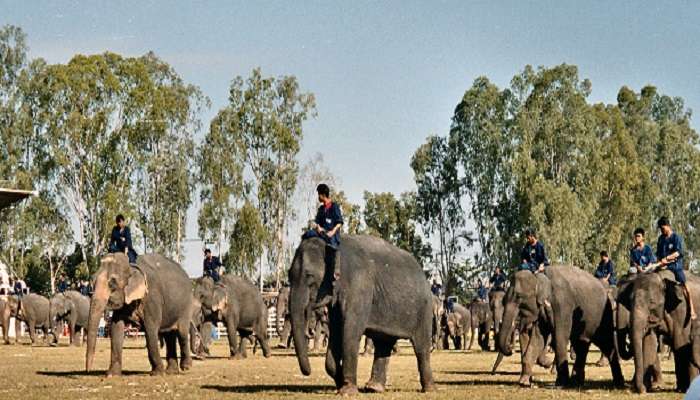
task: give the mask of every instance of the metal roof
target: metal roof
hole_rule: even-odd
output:
[[[39,194],[34,191],[18,190],[12,189],[0,188],[0,209],[3,209],[30,196]]]

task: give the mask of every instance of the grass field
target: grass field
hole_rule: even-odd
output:
[[[242,399],[307,398],[335,397],[331,381],[323,369],[323,355],[312,356],[312,375],[308,377],[301,376],[293,351],[274,349],[271,359],[264,359],[259,353],[244,360],[227,360],[228,351],[224,341],[217,341],[212,350],[213,358],[205,361],[195,361],[191,370],[176,376],[151,377],[143,339],[126,340],[124,354],[124,377],[106,379],[103,375],[109,360],[109,340],[99,339],[95,363],[96,373],[84,374],[84,348],[68,348],[64,338],[60,347],[54,348],[43,346],[32,347],[28,345],[0,346],[0,394],[1,398],[102,399],[151,399],[238,398]],[[519,371],[519,353],[504,360],[497,375],[489,374],[495,357],[495,353],[444,351],[434,352],[432,358],[433,372],[439,389],[436,393],[420,394],[416,362],[410,347],[401,347],[401,353],[392,357],[389,373],[389,389],[385,394],[363,394],[358,397],[369,399],[523,399],[678,399],[683,397],[673,392],[673,364],[669,360],[663,363],[665,381],[663,391],[641,397],[628,390],[617,390],[610,387],[610,369],[593,366],[599,355],[596,351],[590,355],[587,370],[587,384],[580,390],[563,390],[552,387],[555,376],[540,368],[535,370],[538,388],[523,389],[517,386]],[[369,376],[372,358],[368,356],[361,359],[358,371],[358,383],[362,386]],[[630,379],[633,365],[627,361],[624,365],[625,376]]]

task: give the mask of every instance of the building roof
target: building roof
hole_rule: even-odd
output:
[[[3,209],[32,195],[37,195],[37,192],[33,191],[19,190],[12,189],[0,188],[0,209]]]

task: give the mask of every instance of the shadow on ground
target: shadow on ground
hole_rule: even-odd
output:
[[[97,376],[106,377],[106,371],[90,371],[78,370],[76,371],[37,371],[36,373],[39,375],[55,377],[61,377],[74,378],[88,376]],[[150,371],[122,371],[122,376],[137,376],[139,375],[146,376],[150,375]]]
[[[323,394],[331,394],[335,392],[335,388],[333,386],[325,385],[290,385],[286,384],[282,385],[257,384],[255,385],[241,385],[235,386],[213,385],[204,385],[200,388],[207,390],[215,390],[224,393],[254,393],[277,392],[308,393]]]

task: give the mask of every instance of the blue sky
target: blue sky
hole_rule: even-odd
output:
[[[592,101],[613,102],[620,87],[625,84],[637,90],[647,83],[655,85],[664,93],[683,97],[690,109],[700,109],[700,2],[624,1],[613,2],[535,1],[469,1],[235,2],[231,1],[189,2],[146,1],[122,2],[12,1],[0,0],[0,24],[20,25],[28,35],[31,57],[42,57],[51,62],[66,62],[76,53],[91,54],[108,50],[127,55],[139,55],[151,50],[175,67],[187,82],[198,85],[212,101],[212,108],[201,116],[205,127],[214,113],[226,104],[228,84],[235,75],[247,76],[258,65],[266,75],[292,74],[298,77],[302,88],[317,95],[318,117],[306,125],[301,161],[320,151],[352,201],[361,202],[363,190],[401,192],[413,188],[409,159],[428,134],[447,132],[454,107],[475,78],[483,74],[502,87],[527,64],[551,66],[564,62],[579,65],[581,76],[593,82]],[[187,249],[187,264],[199,262],[199,245]],[[188,236],[196,236],[196,221],[189,222]]]

